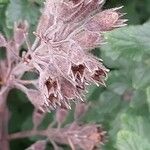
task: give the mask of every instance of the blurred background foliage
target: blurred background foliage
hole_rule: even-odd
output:
[[[102,46],[101,49],[97,48],[93,51],[93,53],[104,60],[104,63],[110,70],[107,83],[106,82],[107,87],[99,87],[93,86],[89,87],[89,91],[87,98],[91,103],[91,108],[83,119],[84,122],[94,122],[102,124],[103,128],[108,132],[107,137],[108,142],[103,146],[103,150],[150,150],[150,22],[148,21],[150,17],[150,0],[107,0],[103,8],[110,8],[123,5],[124,7],[122,11],[128,14],[124,17],[129,19],[127,27],[115,30],[104,35],[107,40],[107,44]],[[41,0],[0,0],[0,31],[7,37],[11,36],[14,22],[26,19],[30,23],[31,29],[30,27],[31,33],[35,28],[40,14],[40,10],[43,3]],[[28,130],[32,128],[32,118],[33,106],[28,101],[25,95],[19,91],[14,89],[10,93],[8,97],[8,105],[11,112],[11,118],[9,124],[9,132],[12,133],[25,130]],[[10,143],[11,150],[23,150],[36,140],[35,138],[15,140]],[[45,128],[52,120],[54,113],[53,111],[51,114],[47,114],[40,128]],[[67,122],[71,121],[72,114],[71,112]],[[53,149],[50,144],[46,149]],[[30,40],[34,40],[34,36],[30,36]],[[66,150],[69,148],[65,147],[63,148]]]

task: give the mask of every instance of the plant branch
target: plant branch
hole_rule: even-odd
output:
[[[40,41],[40,38],[38,37],[37,36],[31,48],[32,52],[33,51],[35,50],[37,46]]]
[[[9,111],[7,107],[7,102],[6,104],[7,100],[7,95],[8,91],[4,91],[6,92],[1,95],[0,96],[0,100],[2,101],[0,105],[0,150],[9,150],[9,142],[7,138],[8,134],[8,127],[9,115]]]
[[[29,137],[38,136],[42,136],[47,137],[47,135],[46,130],[39,131],[35,130],[30,130],[32,131],[26,131],[15,133],[8,135],[7,139],[10,140],[16,139]]]

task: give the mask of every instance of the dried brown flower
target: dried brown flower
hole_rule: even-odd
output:
[[[34,67],[38,70],[40,75],[39,82],[39,89],[43,98],[43,105],[40,106],[46,110],[51,109],[55,109],[59,107],[70,109],[70,101],[75,99],[79,99],[83,101],[84,91],[87,85],[92,84],[101,85],[99,84],[105,85],[105,80],[107,79],[107,75],[108,69],[106,69],[100,61],[87,51],[103,43],[104,39],[103,38],[102,32],[111,30],[114,28],[126,25],[123,23],[127,20],[121,19],[122,15],[119,11],[121,7],[119,8],[115,8],[102,11],[101,8],[104,2],[103,0],[86,0],[70,1],[64,0],[58,1],[50,0],[46,0],[45,5],[37,30],[35,34],[40,41],[39,46],[33,49],[34,50],[31,55],[32,59],[31,61]]]
[[[58,141],[58,143],[62,143],[69,144],[73,150],[81,149],[86,150],[95,150],[93,149],[97,146],[100,146],[101,143],[102,145],[105,140],[105,137],[106,133],[107,132],[103,131],[101,127],[94,124],[80,125],[76,123],[74,123],[62,129],[60,129],[60,134],[56,135],[54,138],[55,141]]]

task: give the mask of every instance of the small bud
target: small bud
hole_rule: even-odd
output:
[[[2,34],[0,32],[0,47],[5,47],[7,43],[6,40]]]
[[[21,22],[17,24],[15,24],[14,29],[14,37],[15,43],[18,45],[16,46],[21,46],[25,40],[25,37],[28,31],[28,25],[27,21],[23,21],[25,22]]]
[[[60,108],[58,108],[56,112],[56,120],[59,125],[63,124],[68,114],[68,110]]]
[[[78,103],[80,104],[76,104],[74,116],[75,120],[77,120],[83,117],[87,111],[89,106],[89,105],[84,104],[86,103]]]
[[[32,118],[33,122],[34,129],[35,129],[40,125],[44,118],[46,113],[40,110],[41,109],[36,109],[35,107]]]
[[[97,14],[92,18],[85,24],[85,28],[89,30],[90,31],[99,32],[103,31],[107,31],[111,30],[117,26],[118,26],[118,27],[123,25],[124,21],[121,19],[119,18],[122,16],[121,13],[117,12],[116,9],[108,9],[110,10],[106,10],[101,12]]]
[[[41,140],[39,141],[38,141],[33,144],[28,148],[25,150],[45,150],[46,146],[46,141],[45,140]]]

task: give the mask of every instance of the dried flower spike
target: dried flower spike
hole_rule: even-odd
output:
[[[100,84],[105,86],[105,81],[107,78],[107,74],[109,70],[104,67],[102,63],[88,51],[103,43],[104,39],[102,33],[124,25],[125,20],[120,18],[123,16],[119,11],[122,7],[105,10],[103,11],[101,8],[105,0],[70,0],[72,1],[64,0],[46,0],[44,9],[35,34],[38,40],[38,45],[32,48],[31,59],[30,63],[39,71],[39,90],[41,94],[43,101],[40,101],[41,106],[39,107],[43,110],[55,109],[58,107],[70,109],[70,102],[75,99],[83,101],[84,97],[84,93],[86,86],[93,83],[99,86]]]

